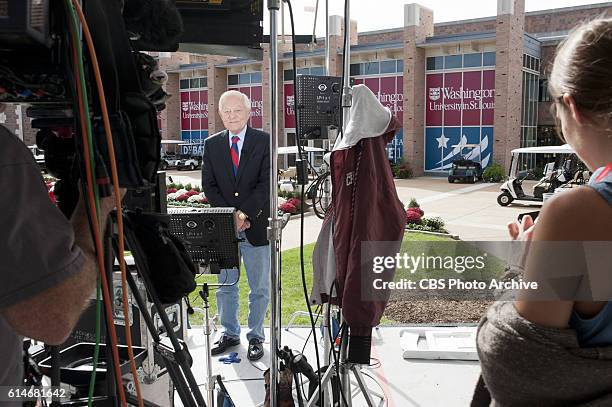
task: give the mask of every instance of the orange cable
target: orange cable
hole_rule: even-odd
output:
[[[118,243],[119,247],[118,254],[121,273],[122,289],[126,339],[131,368],[137,395],[139,407],[144,407],[140,384],[134,359],[133,348],[129,319],[129,306],[127,292],[127,282],[126,278],[127,272],[125,265],[124,252],[124,235],[123,220],[121,206],[121,194],[119,190],[119,184],[115,154],[104,90],[101,78],[101,75],[94,45],[88,25],[80,5],[77,0],[72,0],[73,4],[81,22],[91,59],[98,92],[108,149],[109,153],[112,181],[114,189],[115,203],[117,209]]]
[[[93,188],[93,178],[90,165],[91,159],[89,152],[85,120],[90,119],[85,114],[83,102],[83,96],[81,86],[80,76],[78,73],[74,75],[77,82],[77,95],[81,120],[81,127],[83,143],[83,150],[87,181],[87,188],[89,205],[91,210],[91,221],[94,225],[92,229],[97,258],[98,266],[101,277],[106,317],[112,348],[112,354],[114,363],[115,377],[122,406],[127,406],[122,380],[118,351],[118,342],[114,325],[113,314],[107,278],[105,270],[104,257],[104,252],[100,238],[99,223]],[[75,63],[75,73],[78,56],[76,49],[76,44],[73,44],[73,56]]]

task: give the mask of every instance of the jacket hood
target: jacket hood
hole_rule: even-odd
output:
[[[350,118],[345,133],[342,138],[338,138],[333,149],[334,151],[353,147],[361,140],[365,138],[372,138],[380,136],[388,132],[392,117],[391,111],[382,105],[372,91],[366,85],[357,85],[352,88],[353,97],[350,112]]]

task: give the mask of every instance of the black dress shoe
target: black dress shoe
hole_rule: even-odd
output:
[[[255,361],[261,359],[264,354],[264,351],[262,341],[258,339],[254,338],[249,341],[247,356],[248,360]]]
[[[228,348],[236,346],[240,344],[240,338],[231,337],[224,335],[215,343],[216,346],[211,349],[211,355],[213,356],[224,353]]]

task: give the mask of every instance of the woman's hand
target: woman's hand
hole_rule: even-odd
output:
[[[508,223],[507,227],[508,227],[509,234],[512,240],[528,241],[532,240],[535,226],[535,222],[529,214],[523,217],[521,222],[516,221]]]

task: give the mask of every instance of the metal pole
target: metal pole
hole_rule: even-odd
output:
[[[345,36],[343,58],[344,58],[343,65],[344,68],[343,73],[345,83],[344,84],[342,97],[343,119],[343,138],[350,118],[350,110],[352,103],[352,92],[350,86],[350,0],[346,0],[346,5],[344,19],[344,31]],[[350,407],[352,403],[351,399],[350,378],[347,361],[348,351],[348,327],[346,324],[341,342],[340,363],[341,363],[340,378],[345,395]]]
[[[279,289],[278,261],[280,249],[280,236],[282,228],[282,220],[278,218],[277,207],[277,192],[278,178],[277,169],[279,120],[278,119],[278,47],[277,16],[280,5],[280,0],[268,0],[268,9],[270,13],[270,135],[270,214],[268,232],[268,237],[270,244],[270,303],[271,311],[270,334],[270,403],[271,407],[278,407],[278,399],[277,395],[279,368],[277,351],[279,347],[280,329],[278,287]]]
[[[329,333],[329,327],[331,322],[328,316],[331,303],[325,303],[322,308],[323,316],[323,325],[324,360],[329,370],[333,370],[331,361],[332,339]],[[331,50],[330,41],[329,18],[329,0],[325,0],[325,68],[327,76],[331,76]],[[325,211],[328,209],[331,199],[331,175],[324,179],[322,202],[322,206]],[[329,392],[324,390],[322,405],[326,406],[330,405],[328,398]],[[328,149],[330,152],[333,148],[332,132],[328,131]],[[323,173],[327,172],[330,168],[324,160],[323,165]],[[330,292],[330,298],[333,292]],[[320,383],[322,387],[324,382]]]
[[[329,76],[331,75],[331,51],[330,42],[329,19],[329,0],[325,0],[325,28],[326,32],[325,43],[325,65],[326,75]]]
[[[214,395],[214,382],[215,380],[212,373],[212,359],[210,351],[211,350],[210,343],[210,338],[211,330],[210,332],[209,309],[209,301],[208,303],[209,290],[208,286],[205,282],[200,293],[200,294],[204,302],[205,316],[204,326],[205,342],[205,346],[207,351],[206,360],[207,365],[206,369],[207,375],[207,386],[206,390],[207,394],[207,407],[214,407],[213,401]]]
[[[344,68],[343,75],[345,79],[342,98],[343,116],[343,136],[350,117],[350,108],[352,104],[352,91],[350,87],[350,0],[346,0],[347,6],[345,11],[344,22],[345,38],[343,59],[344,57]]]

